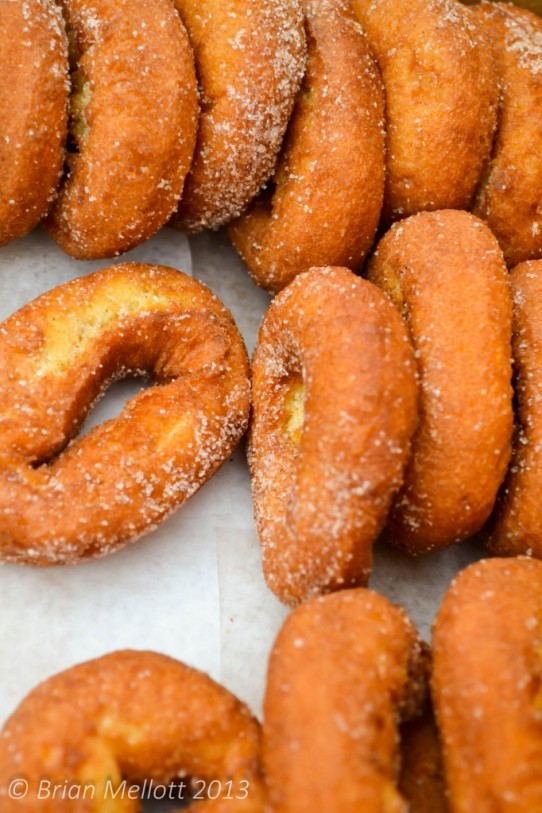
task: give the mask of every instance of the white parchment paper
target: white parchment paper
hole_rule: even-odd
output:
[[[34,685],[62,669],[121,647],[147,648],[169,654],[209,673],[260,712],[268,655],[273,639],[287,613],[266,587],[261,572],[258,544],[253,522],[249,478],[242,448],[194,498],[156,531],[111,557],[76,567],[43,570],[17,566],[0,567],[0,633],[1,637],[0,724]],[[224,234],[206,234],[187,240],[167,228],[139,249],[122,258],[161,263],[180,268],[207,283],[232,310],[250,351],[270,297],[254,285]],[[373,586],[406,607],[426,638],[441,596],[456,571],[482,554],[476,544],[468,543],[444,553],[416,560],[377,545]],[[0,250],[0,314],[2,318],[38,294],[62,282],[109,263],[79,263],[63,255],[41,231]],[[92,414],[96,423],[118,412],[124,401],[137,387],[130,382],[118,384]]]

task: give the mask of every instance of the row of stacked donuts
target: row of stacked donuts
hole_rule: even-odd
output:
[[[542,255],[542,138],[538,124],[542,108],[541,21],[535,14],[506,4],[484,2],[469,9],[456,0],[352,0],[304,0],[300,9],[297,0],[239,0],[232,10],[216,0],[159,0],[94,0],[62,0],[63,19],[53,0],[8,1],[3,12],[0,104],[2,185],[0,243],[6,243],[29,230],[48,211],[46,226],[64,249],[79,259],[115,256],[142,242],[170,220],[182,230],[216,228],[233,220],[229,233],[258,284],[276,292],[309,266],[339,265],[358,271],[371,248],[378,226],[424,210],[471,208],[493,228],[510,266]],[[272,182],[255,201],[256,195],[272,175]]]
[[[245,347],[231,315],[203,285],[172,269],[125,263],[67,283],[39,297],[3,323],[0,338],[1,445],[3,464],[0,469],[1,557],[6,561],[43,565],[75,563],[111,552],[153,528],[196,491],[229,456],[247,429],[252,402],[248,450],[257,523],[267,583],[283,602],[294,605],[313,595],[366,583],[371,571],[372,547],[379,535],[415,555],[441,549],[482,532],[494,554],[542,556],[542,515],[538,498],[541,477],[542,277],[540,260],[523,263],[509,274],[496,239],[481,220],[462,210],[418,214],[394,225],[377,246],[364,280],[345,268],[316,268],[300,275],[276,297],[264,319],[252,362],[252,398]],[[79,439],[74,439],[93,402],[116,377],[147,374],[154,385],[129,401],[121,414]],[[513,412],[513,383],[516,395],[516,430]]]
[[[188,809],[236,813],[330,813],[446,813],[489,813],[498,809],[512,813],[536,813],[542,806],[540,692],[540,620],[542,588],[542,563],[520,558],[486,560],[463,571],[448,591],[434,624],[432,660],[405,612],[377,594],[361,588],[310,600],[290,614],[278,636],[270,657],[262,728],[244,704],[203,674],[165,656],[149,652],[120,651],[72,668],[44,682],[23,701],[0,732],[0,802],[3,813],[54,813],[104,810],[131,813],[140,809],[140,798],[201,799]],[[427,693],[429,676],[439,733],[432,722]]]

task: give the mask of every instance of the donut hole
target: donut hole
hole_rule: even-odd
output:
[[[69,116],[67,150],[69,154],[78,154],[80,150],[88,138],[89,130],[88,123],[86,117],[86,110],[90,101],[91,96],[90,85],[88,81],[81,71],[77,70],[71,74],[72,90],[69,102]]]
[[[286,391],[284,399],[284,408],[283,423],[284,429],[292,445],[295,449],[299,448],[305,417],[305,386],[301,373],[295,373],[286,384]]]

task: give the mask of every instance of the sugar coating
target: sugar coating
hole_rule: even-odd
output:
[[[184,27],[170,3],[163,0],[65,0],[62,4],[69,36],[73,91],[71,110],[71,130],[76,150],[68,156],[67,169],[56,204],[46,225],[64,250],[80,259],[112,257],[132,248],[154,234],[171,216],[180,197],[195,145],[198,106],[196,81],[191,50]]]
[[[386,530],[389,541],[416,554],[448,546],[478,532],[489,517],[509,461],[512,431],[511,302],[506,267],[496,239],[482,222],[469,213],[449,210],[432,213],[422,213],[397,223],[382,240],[369,265],[369,279],[384,289],[407,321],[416,356],[420,385],[420,422],[413,443],[413,453]]]
[[[112,792],[119,791],[115,807],[127,812],[140,810],[140,802],[122,793],[122,780],[127,780],[128,787],[141,783],[142,777],[152,778],[155,784],[169,784],[175,779],[186,779],[185,788],[191,776],[218,780],[217,804],[227,805],[227,794],[236,795],[248,787],[253,810],[263,810],[263,792],[259,771],[260,726],[245,705],[206,675],[166,656],[147,651],[119,651],[74,667],[51,678],[33,690],[14,713],[0,733],[0,797],[3,813],[20,810],[20,802],[9,797],[8,787],[14,776],[22,775],[29,784],[25,807],[27,811],[56,810],[65,804],[60,800],[38,798],[39,783],[46,780],[65,788],[93,787],[94,810],[110,808]],[[79,808],[88,796],[68,802],[68,807]]]
[[[187,178],[180,207],[172,223],[183,230],[198,231],[204,228],[217,228],[239,215],[271,175],[304,71],[306,47],[302,11],[296,0],[241,0],[226,4],[217,0],[176,0],[176,6],[187,27],[194,53],[199,84],[201,112],[196,150],[192,166]]]
[[[73,563],[107,554],[152,529],[196,491],[228,457],[246,428],[249,396],[246,353],[230,314],[205,287],[173,269],[126,263],[58,287],[21,309],[0,326],[0,421],[2,444],[0,451],[0,559],[44,565]],[[104,423],[79,440],[73,440],[92,404],[114,379],[128,375],[148,375],[154,385],[130,400],[117,418]]]
[[[1,183],[0,206],[0,246],[30,231],[46,212],[55,195],[63,163],[67,121],[68,82],[67,77],[67,43],[60,12],[53,0],[4,0],[0,21],[0,173]]]
[[[494,142],[491,160],[477,194],[473,211],[487,222],[499,241],[509,268],[523,261],[542,258],[542,134],[539,124],[542,114],[542,22],[538,16],[510,4],[483,2],[471,10],[485,27],[496,53],[502,86],[498,131]]]
[[[377,289],[343,268],[314,269],[301,275],[276,298],[264,320],[253,359],[253,415],[248,452],[251,471],[256,521],[262,548],[264,570],[269,586],[285,603],[294,604],[311,595],[366,582],[370,571],[372,544],[381,529],[393,495],[400,484],[416,419],[416,393],[413,356],[403,324]],[[297,408],[297,428],[292,434],[292,411]]]
[[[386,93],[386,185],[383,216],[386,224],[421,211],[447,208],[468,209],[491,151],[492,139],[496,124],[499,93],[498,75],[492,51],[482,27],[466,7],[457,0],[353,0],[352,5],[365,29],[381,69]]]

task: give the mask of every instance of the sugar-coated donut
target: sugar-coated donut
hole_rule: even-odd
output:
[[[521,558],[485,560],[469,567],[460,574],[448,592],[436,619],[433,637],[434,667],[432,689],[443,745],[449,807],[450,813],[467,813],[496,811],[510,813],[536,813],[542,809],[542,721],[541,662],[542,640],[542,562]]]
[[[186,182],[180,207],[172,222],[177,228],[192,232],[207,228],[218,228],[240,214],[271,175],[304,71],[306,46],[301,8],[296,0],[236,0],[225,3],[221,0],[175,0],[175,4],[187,28],[196,61],[196,69],[201,90],[201,113],[196,151]]]
[[[289,128],[283,152],[271,187],[230,228],[230,236],[256,282],[268,290],[279,291],[299,273],[312,266],[338,265],[357,270],[371,247],[381,211],[384,179],[383,93],[380,76],[365,36],[356,22],[346,0],[304,0],[309,47],[307,71]]]
[[[472,9],[493,38],[503,82],[503,90],[498,132],[491,161],[475,202],[474,212],[486,221],[499,240],[508,264],[512,266],[525,260],[542,258],[542,125],[542,21],[539,16],[510,4],[484,2]]]
[[[405,484],[397,496],[386,532],[387,539],[412,553],[424,553],[462,540],[479,531],[491,512],[510,457],[513,419],[511,377],[511,300],[505,263],[496,239],[482,222],[467,212],[448,210],[421,214],[396,224],[382,240],[369,266],[369,279],[383,288],[405,316],[416,351],[420,381],[420,422],[413,444],[413,454],[406,471]]]
[[[62,0],[71,43],[72,76],[71,133],[77,152],[70,157],[69,170],[47,225],[53,237],[65,251],[79,259],[111,257],[127,251],[153,235],[168,219],[176,207],[192,159],[196,135],[198,105],[196,80],[192,54],[185,30],[170,0]]]
[[[30,231],[47,211],[57,188],[63,163],[67,124],[68,82],[67,44],[60,11],[53,0],[2,0],[0,15],[0,247]]]
[[[260,774],[260,726],[247,707],[206,675],[164,655],[141,651],[120,651],[72,668],[47,680],[28,695],[0,732],[0,802],[2,813],[136,813],[141,807],[136,788],[147,780],[148,796],[153,799],[153,786],[184,782],[169,788],[172,800],[189,798],[190,778],[198,779],[194,786],[203,802],[196,802],[187,809],[223,813],[263,813],[263,792]],[[27,783],[25,795],[18,799],[10,790],[16,777]]]
[[[542,510],[541,497],[542,475],[542,261],[531,261],[520,265],[510,274],[514,306],[513,333],[513,352],[515,373],[516,425],[511,463],[506,479],[501,489],[494,514],[488,526],[488,545],[491,552],[500,555],[527,554],[542,558]]]
[[[246,428],[249,405],[248,366],[243,342],[229,312],[206,287],[174,269],[130,263],[112,267],[65,284],[37,298],[0,325],[0,560],[45,565],[74,563],[111,552],[154,527],[196,491],[227,458]],[[128,375],[148,375],[155,385],[128,401],[120,415],[66,446],[76,434],[94,401],[113,379]]]
[[[315,594],[366,583],[371,569],[373,543],[382,528],[394,493],[400,486],[417,418],[417,395],[413,355],[404,324],[385,296],[374,286],[343,268],[322,268],[300,275],[275,299],[263,321],[253,359],[253,414],[249,440],[249,454],[256,521],[262,548],[264,573],[269,586],[283,602],[293,605]]]
[[[366,31],[381,68],[386,92],[386,126],[387,130],[386,183],[383,218],[386,223],[425,210],[469,207],[489,155],[496,123],[499,88],[495,58],[485,33],[471,13],[457,0],[352,0],[353,7]]]
[[[403,611],[372,591],[358,589],[313,599],[297,608],[285,622],[271,653],[264,707],[263,746],[264,769],[271,813],[296,813],[309,810],[313,813],[351,813],[356,810],[365,813],[406,813],[407,805],[397,791],[398,756],[398,726],[400,719],[415,714],[424,695],[425,657],[417,632]]]

